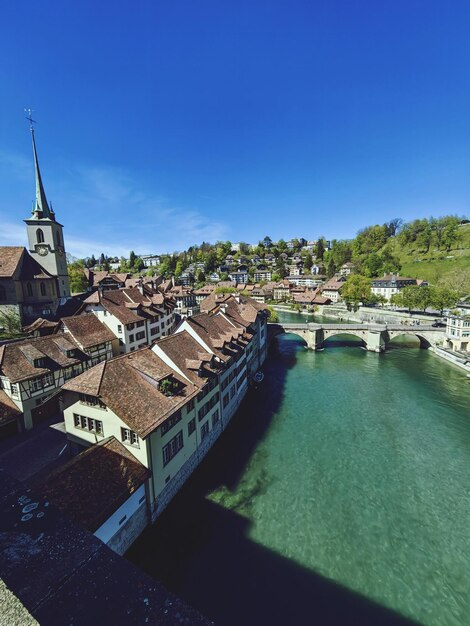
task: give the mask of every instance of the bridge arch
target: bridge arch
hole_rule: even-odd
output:
[[[398,338],[407,337],[416,338],[419,342],[419,348],[426,349],[432,346],[431,342],[422,335],[416,332],[410,331],[408,330],[403,332],[399,331],[394,333],[390,333],[390,337],[386,344],[386,348],[389,348],[394,340]],[[392,347],[401,347],[396,342]]]
[[[276,336],[278,337],[282,335],[283,336],[294,336],[298,339],[300,340],[308,347],[309,343],[307,339],[304,334],[301,333],[303,332],[298,332],[294,330],[287,330],[282,333],[278,333]]]
[[[335,339],[342,338],[346,342],[356,345],[360,345],[361,348],[367,348],[367,333],[356,332],[353,330],[339,330],[332,332],[324,333],[322,344],[323,345],[331,339]],[[359,342],[353,341],[353,340],[358,338]],[[334,341],[328,344],[330,345],[334,345]]]

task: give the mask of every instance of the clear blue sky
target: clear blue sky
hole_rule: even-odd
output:
[[[268,233],[273,239],[297,236],[337,238],[352,237],[360,227],[398,217],[406,218],[470,212],[470,8],[469,0],[199,0],[39,2],[4,2],[0,27],[0,245],[22,245],[25,234],[21,220],[29,214],[34,193],[31,145],[22,108],[32,106],[37,123],[36,137],[46,193],[65,229],[66,247],[73,254],[173,251],[204,240],[256,241]]]

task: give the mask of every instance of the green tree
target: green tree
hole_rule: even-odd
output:
[[[74,293],[81,293],[87,290],[88,285],[88,281],[85,276],[83,265],[83,262],[79,261],[69,264],[67,267],[71,292]]]
[[[444,287],[433,286],[431,289],[431,305],[440,311],[442,315],[444,309],[454,307],[458,301],[459,297],[458,292],[448,288]]]
[[[183,265],[182,261],[178,260],[176,264],[175,270],[174,273],[175,277],[178,278],[180,277],[183,271]]]
[[[267,308],[268,312],[268,322],[272,323],[276,323],[279,322],[279,316],[277,312],[270,306]]]
[[[414,310],[422,308],[424,300],[421,296],[420,292],[422,288],[417,285],[408,285],[402,289],[400,293],[401,299],[396,298],[395,301],[400,302],[399,306],[402,306],[408,309],[408,311]]]
[[[16,339],[25,336],[22,329],[21,320],[19,315],[16,311],[12,310],[7,310],[3,311],[0,311],[0,339],[6,340],[9,339]]]
[[[323,260],[324,255],[326,247],[325,246],[325,242],[324,238],[320,238],[317,242],[315,249],[315,254],[317,259],[319,260]]]
[[[206,281],[206,277],[205,273],[201,270],[199,269],[197,273],[196,280],[198,283],[202,283]]]
[[[348,278],[341,290],[341,296],[349,309],[353,307],[356,311],[360,303],[368,303],[371,298],[371,283],[368,277],[357,274],[351,274]]]
[[[308,273],[311,270],[313,263],[312,255],[309,253],[307,253],[307,254],[304,261],[304,268]]]
[[[430,224],[428,223],[419,233],[416,238],[416,242],[420,250],[422,250],[425,254],[429,251],[432,239],[433,232]]]

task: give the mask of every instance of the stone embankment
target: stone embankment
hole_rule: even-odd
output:
[[[467,358],[466,356],[460,353],[455,353],[440,347],[436,346],[429,349],[435,354],[441,358],[462,369],[470,374],[470,353]]]

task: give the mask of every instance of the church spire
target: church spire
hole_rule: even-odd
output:
[[[30,123],[30,128],[32,140],[33,151],[35,171],[36,193],[35,203],[32,212],[37,218],[43,218],[55,221],[54,213],[48,203],[44,189],[38,162],[37,151],[35,142],[34,129],[33,125],[34,121],[31,116],[32,111],[28,108],[28,119]]]

